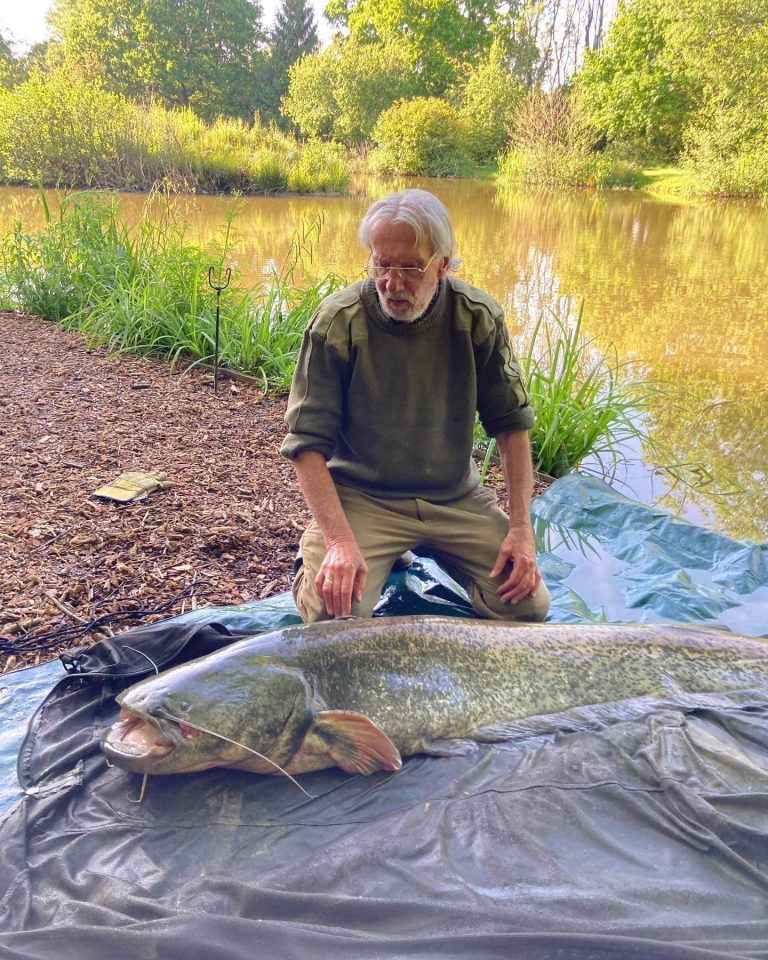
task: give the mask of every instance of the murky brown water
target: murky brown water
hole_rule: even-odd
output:
[[[349,198],[186,198],[175,201],[189,225],[188,235],[204,245],[221,239],[227,212],[237,210],[231,259],[252,279],[287,256],[297,225],[322,217],[324,227],[310,268],[319,275],[331,269],[351,278],[358,273],[367,256],[356,242],[357,223],[367,203],[391,189],[407,185],[425,186],[443,198],[453,215],[463,262],[459,275],[489,290],[505,306],[513,332],[519,336],[541,310],[548,307],[572,314],[583,308],[583,331],[602,349],[614,344],[620,356],[640,363],[645,377],[673,382],[680,388],[676,401],[659,403],[650,419],[651,430],[671,446],[679,463],[704,466],[704,485],[694,493],[674,484],[668,476],[654,476],[650,464],[635,463],[628,468],[625,492],[644,501],[661,497],[665,506],[737,538],[768,540],[768,416],[768,207],[745,203],[685,204],[663,202],[625,192],[587,193],[506,192],[482,181],[418,181],[368,180]],[[0,235],[20,216],[31,229],[42,221],[36,191],[0,188]],[[139,217],[145,196],[124,195],[121,202],[128,217]]]

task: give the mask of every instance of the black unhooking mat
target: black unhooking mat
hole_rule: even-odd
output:
[[[151,779],[139,804],[140,777],[107,766],[98,746],[101,733],[116,718],[115,693],[151,670],[150,659],[165,667],[227,644],[243,632],[238,620],[217,624],[207,613],[135,630],[83,652],[36,713],[18,759],[24,797],[0,820],[0,958],[17,960],[310,960],[397,960],[409,958],[523,958],[527,960],[768,958],[768,691],[729,699],[703,696],[685,707],[653,704],[645,715],[604,726],[583,709],[564,719],[560,732],[480,748],[465,757],[409,757],[400,772],[362,777],[331,770],[300,777],[312,800],[284,779],[223,770]],[[760,609],[765,570],[750,588],[754,611]],[[736,595],[732,571],[726,588]],[[666,527],[665,564],[671,551]]]
[[[486,747],[462,758],[410,757],[398,773],[354,778],[335,769],[301,777],[311,800],[285,779],[228,771],[151,778],[142,802],[137,803],[140,777],[106,766],[97,741],[116,714],[113,695],[148,668],[147,656],[166,665],[216,648],[238,636],[219,624],[165,623],[127,633],[88,650],[76,667],[93,672],[64,677],[39,712],[19,758],[22,782],[35,787],[7,816],[0,832],[0,871],[4,884],[0,956],[64,960],[230,958],[532,958],[682,958],[768,957],[768,710],[759,704],[717,701],[692,709],[654,709],[645,717],[600,728],[580,712],[572,731]]]

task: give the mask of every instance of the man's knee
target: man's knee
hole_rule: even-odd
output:
[[[291,589],[295,604],[304,623],[316,622],[329,618],[324,603],[317,593],[313,583],[307,583],[306,570],[302,563],[296,572]]]
[[[533,597],[528,597],[516,604],[502,602],[495,592],[490,594],[485,591],[474,581],[468,588],[468,596],[475,611],[482,617],[497,620],[532,622],[543,622],[546,618],[550,608],[551,600],[548,589],[542,580]]]

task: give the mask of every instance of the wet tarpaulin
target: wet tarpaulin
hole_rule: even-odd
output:
[[[35,715],[19,756],[19,772],[26,795],[6,813],[0,832],[0,956],[17,958],[250,958],[577,958],[768,958],[768,690],[730,698],[705,696],[684,708],[665,706],[611,725],[565,723],[561,732],[480,748],[464,757],[410,757],[398,773],[356,778],[334,769],[300,777],[312,801],[285,780],[223,770],[150,780],[144,800],[137,804],[140,778],[106,766],[97,742],[115,716],[114,693],[149,669],[147,660],[177,662],[227,643],[236,635],[297,619],[283,598],[270,604],[205,611],[133,631],[83,652],[76,673],[62,678]],[[654,575],[656,556],[674,584],[691,584],[681,611],[714,595],[704,621],[719,623],[743,606],[752,609],[755,635],[765,632],[763,592],[768,584],[764,547],[705,537],[698,527],[660,522],[646,509],[644,526],[634,504],[590,482],[556,485],[536,510],[557,512],[560,527],[592,538],[592,548],[577,556],[571,535],[542,558],[554,596],[554,619],[669,619],[662,587],[650,586],[639,605],[637,570]],[[428,561],[417,561],[412,570],[392,580],[381,613],[468,613],[462,599]],[[598,569],[611,568],[610,584],[589,576],[587,589],[576,590],[578,575],[599,549]],[[563,507],[577,494],[585,503],[571,514]]]

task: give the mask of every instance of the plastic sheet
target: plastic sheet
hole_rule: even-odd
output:
[[[686,708],[659,707],[636,719],[482,748],[466,757],[412,757],[397,774],[354,778],[334,769],[301,777],[316,799],[309,801],[287,781],[222,770],[151,780],[143,803],[135,803],[141,778],[106,768],[97,739],[115,715],[113,694],[148,666],[146,659],[183,659],[229,641],[225,631],[259,631],[299,620],[287,595],[269,602],[196,612],[131,634],[97,652],[84,650],[77,666],[94,674],[65,676],[37,712],[19,757],[19,773],[28,794],[5,815],[0,832],[0,956],[19,958],[224,958],[507,958],[768,958],[768,696],[744,701],[705,697]],[[592,480],[567,477],[535,502],[535,514],[550,548],[541,555],[556,620],[702,620],[729,625],[748,620],[753,636],[768,632],[766,547],[729,541],[635,504]],[[453,583],[425,559],[392,578],[377,614],[472,613]],[[28,697],[30,712],[39,700],[40,688]],[[6,700],[16,712],[25,695]]]

